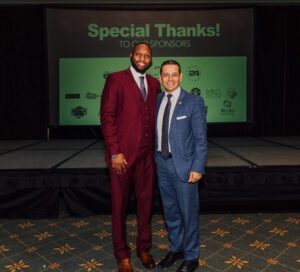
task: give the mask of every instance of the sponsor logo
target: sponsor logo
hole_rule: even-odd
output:
[[[193,88],[191,91],[192,94],[196,95],[201,96],[201,90],[198,88]]]
[[[232,108],[232,102],[229,100],[224,100],[223,103],[223,108],[221,108],[221,115],[233,115],[235,114],[235,110],[236,109]]]
[[[237,95],[237,91],[236,90],[232,88],[233,89],[228,89],[227,94],[228,97],[232,99],[234,99]]]
[[[86,98],[89,99],[98,99],[96,98],[100,97],[100,95],[95,93],[89,92],[86,93]]]
[[[209,98],[220,98],[221,96],[221,90],[219,89],[215,89],[211,88],[213,89],[206,89],[206,97]]]
[[[80,98],[80,94],[78,93],[67,93],[69,94],[65,94],[65,99],[79,99]]]
[[[189,65],[187,72],[187,76],[190,81],[194,82],[199,80],[201,75],[201,71],[199,67],[196,65],[191,65],[190,67]]]
[[[232,104],[230,100],[224,100],[223,105],[225,108],[230,108]]]
[[[108,71],[105,71],[103,74],[103,78],[106,79],[107,79],[107,77],[112,73]]]
[[[77,107],[71,110],[71,115],[79,119],[80,118],[81,118],[87,114],[87,109],[80,106]]]

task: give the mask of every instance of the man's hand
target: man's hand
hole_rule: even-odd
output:
[[[125,157],[123,153],[119,153],[114,157],[112,159],[112,167],[116,172],[118,174],[122,174],[126,172],[126,167],[127,163]]]
[[[202,173],[194,172],[190,172],[189,178],[188,182],[191,183],[195,183],[199,181],[202,177],[203,176]]]

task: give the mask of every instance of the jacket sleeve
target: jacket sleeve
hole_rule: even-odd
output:
[[[119,115],[118,108],[119,110],[120,96],[120,87],[116,79],[111,75],[107,79],[102,93],[101,100],[100,115],[101,127],[106,147],[111,155],[121,153],[121,152],[117,135],[118,124],[117,120]]]
[[[202,173],[205,173],[205,167],[207,151],[207,133],[206,112],[205,105],[202,97],[197,97],[197,99],[195,99],[195,103],[193,108],[192,115],[191,123],[194,142],[195,148],[195,158],[192,165],[191,171]]]

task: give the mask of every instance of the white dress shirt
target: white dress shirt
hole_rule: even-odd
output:
[[[137,85],[139,88],[140,89],[141,89],[140,82],[140,78],[141,76],[144,77],[144,83],[146,90],[147,95],[148,93],[148,86],[147,82],[146,73],[142,74],[136,71],[133,67],[132,65],[130,68],[130,70],[131,72]]]
[[[158,112],[157,125],[158,140],[158,144],[157,151],[161,151],[161,145],[162,129],[163,117],[164,113],[167,103],[168,99],[167,96],[169,93],[165,92]],[[171,100],[171,105],[169,119],[169,132],[170,130],[171,122],[173,113],[178,99],[180,95],[181,89],[179,86],[178,88],[171,93],[172,95],[170,102]],[[169,144],[169,151],[171,154],[170,142]]]

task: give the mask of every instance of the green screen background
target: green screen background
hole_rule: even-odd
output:
[[[158,78],[159,73],[159,69],[162,62],[168,59],[174,59],[180,63],[183,75],[183,79],[180,86],[187,91],[203,97],[207,108],[207,121],[210,123],[220,123],[247,122],[247,59],[245,56],[229,57],[225,57],[161,57],[153,58],[153,66],[146,72]],[[121,70],[128,68],[130,63],[128,57],[120,58],[60,58],[59,63],[59,125],[100,125],[100,101],[102,92],[105,82],[105,76],[109,73]],[[83,110],[84,114],[79,115],[74,114],[74,110],[79,108]],[[70,98],[65,98],[67,94]]]

